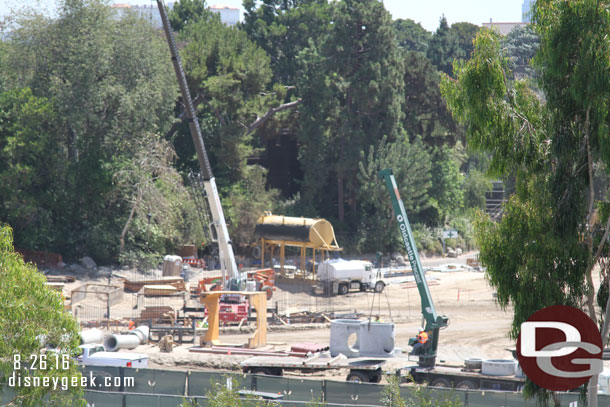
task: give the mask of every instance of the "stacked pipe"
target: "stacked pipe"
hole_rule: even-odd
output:
[[[91,329],[89,330],[80,332],[81,341],[81,345],[87,344],[102,343],[104,339],[104,335],[103,332],[98,329]]]
[[[114,352],[120,349],[133,349],[142,344],[144,344],[148,341],[149,333],[149,326],[140,326],[135,329],[124,334],[114,334],[105,338],[104,343],[104,347],[106,351]]]

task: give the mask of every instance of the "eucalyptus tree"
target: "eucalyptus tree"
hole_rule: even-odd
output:
[[[508,58],[501,51],[500,39],[488,31],[477,36],[473,60],[455,65],[456,81],[445,78],[441,87],[454,114],[466,125],[469,144],[491,154],[491,169],[498,174],[510,172],[517,174],[517,192],[506,205],[501,223],[495,224],[481,219],[477,226],[482,262],[487,265],[490,282],[497,289],[499,305],[513,304],[514,314],[511,335],[516,338],[520,326],[532,313],[545,306],[561,304],[583,307],[596,324],[603,319],[602,337],[607,344],[607,318],[598,317],[594,304],[593,268],[608,250],[606,244],[610,223],[608,195],[595,193],[595,169],[607,168],[610,157],[608,150],[610,108],[607,101],[610,96],[610,10],[608,1],[580,0],[568,2],[556,0],[539,0],[533,20],[535,30],[540,37],[540,47],[535,63],[544,100],[539,99],[524,80],[512,81]],[[596,405],[597,375],[589,383],[589,406]],[[607,266],[602,262],[602,277],[607,275]]]

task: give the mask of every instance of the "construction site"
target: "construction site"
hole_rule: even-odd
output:
[[[68,365],[92,380],[108,384],[82,386],[88,406],[204,406],[219,393],[234,391],[240,397],[273,406],[360,406],[377,407],[398,405],[393,396],[424,400],[431,406],[535,406],[540,401],[530,395],[532,382],[558,405],[581,406],[584,393],[599,395],[595,405],[610,405],[610,351],[606,351],[608,321],[593,321],[595,336],[600,330],[605,342],[599,347],[580,334],[584,331],[559,319],[531,319],[525,345],[516,323],[529,308],[522,288],[546,278],[565,278],[564,284],[535,286],[563,306],[586,308],[590,315],[610,316],[610,301],[603,289],[610,279],[596,267],[608,268],[602,250],[610,229],[610,218],[603,234],[603,205],[595,209],[595,192],[591,186],[586,222],[574,253],[561,254],[562,239],[550,240],[546,274],[526,273],[522,287],[500,273],[538,267],[536,256],[505,269],[498,263],[521,254],[519,244],[535,246],[536,240],[526,233],[543,234],[557,219],[543,219],[546,213],[523,214],[535,211],[526,204],[513,206],[513,247],[504,251],[505,238],[486,246],[479,237],[500,226],[508,200],[503,181],[490,181],[480,173],[480,205],[466,208],[457,197],[466,218],[438,205],[437,197],[401,196],[401,184],[410,182],[394,163],[433,156],[414,152],[421,136],[386,147],[386,135],[370,151],[370,161],[356,161],[358,170],[346,171],[336,162],[336,191],[321,183],[319,190],[337,197],[337,218],[304,202],[292,206],[261,198],[265,208],[248,209],[248,230],[236,221],[242,214],[230,200],[234,189],[246,188],[228,181],[241,177],[217,158],[241,154],[240,146],[209,158],[205,145],[214,139],[199,128],[214,117],[197,118],[197,106],[206,95],[191,95],[177,43],[184,48],[187,41],[175,39],[163,0],[157,0],[159,16],[180,93],[171,132],[162,140],[169,145],[178,125],[193,138],[187,148],[194,168],[166,177],[185,189],[165,186],[161,166],[153,168],[129,189],[117,175],[122,165],[108,166],[108,183],[132,192],[129,199],[112,198],[126,213],[111,225],[117,230],[108,257],[97,257],[81,239],[68,239],[59,246],[44,246],[44,239],[22,246],[41,250],[15,250],[45,276],[48,289],[61,293],[64,309],[57,302],[58,313],[78,325],[81,344],[68,352],[46,332],[34,337],[42,355],[66,356]],[[181,215],[166,221],[149,208],[162,204],[155,199],[155,183],[169,195],[186,196],[190,204],[175,210]],[[570,388],[546,387],[533,380],[523,360],[528,359],[551,377],[585,379]],[[585,350],[597,359],[570,359],[568,364],[594,360],[598,369],[589,376],[573,366],[561,371],[550,359]],[[262,160],[263,143],[274,143],[276,153],[290,147],[281,146],[282,125],[268,123],[279,135],[276,141],[263,140],[234,160],[244,165]],[[245,128],[245,140],[273,114],[301,105],[301,98],[274,107]],[[536,328],[561,330],[566,337],[553,337],[537,348]],[[0,406],[18,399],[23,388],[9,384],[7,392],[0,394]],[[411,223],[408,209],[433,218],[436,223]],[[446,185],[463,183],[459,165],[444,179]],[[333,147],[348,150],[352,129],[341,123],[348,135]],[[143,159],[122,172],[126,180],[136,176]],[[433,181],[426,175],[408,191],[431,187]],[[358,207],[354,202],[367,193],[375,205]],[[164,240],[168,224],[185,234]],[[349,188],[349,176],[361,182],[360,196]],[[588,270],[584,278],[563,270],[578,267]],[[260,189],[272,195],[264,169]],[[372,224],[379,235],[362,243]],[[350,207],[349,220],[358,227],[345,229],[346,210]],[[169,148],[164,161],[173,166],[173,150]],[[95,228],[86,236],[96,243],[99,230]],[[450,160],[434,146],[437,161]],[[96,202],[100,214],[112,213],[102,203]],[[432,173],[431,166],[406,170]],[[487,254],[495,248],[500,253],[492,262]],[[593,185],[593,163],[580,169],[587,169]],[[66,265],[61,255],[44,249],[76,258]],[[206,237],[196,241],[191,226]],[[294,157],[300,156],[298,141],[294,141]],[[359,21],[356,25],[364,34],[368,26]],[[332,164],[316,162],[325,172]],[[355,229],[360,237],[346,242]],[[456,242],[469,233],[468,244]],[[371,212],[363,221],[358,210]],[[218,182],[213,171],[226,177]],[[384,246],[392,254],[374,250]],[[64,329],[61,341],[70,341]],[[536,190],[535,178],[527,188]],[[63,232],[60,220],[53,226]],[[79,243],[79,252],[68,251]],[[594,257],[593,243],[600,244]],[[350,92],[346,104],[354,103]]]

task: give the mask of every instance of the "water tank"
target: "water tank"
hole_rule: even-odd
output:
[[[316,248],[338,248],[331,223],[324,219],[302,218],[281,216],[277,215],[263,215],[257,221],[255,229],[255,234],[256,238],[274,241],[279,241],[299,243]]]

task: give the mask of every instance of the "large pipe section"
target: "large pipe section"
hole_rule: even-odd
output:
[[[149,331],[148,326],[141,326],[125,334],[116,334],[108,336],[104,341],[104,347],[106,351],[113,352],[117,351],[120,349],[133,349],[142,344],[144,344],[148,341]]]
[[[104,335],[103,332],[98,329],[91,329],[89,330],[80,332],[81,344],[81,345],[88,344],[99,343],[103,343],[104,339]]]

